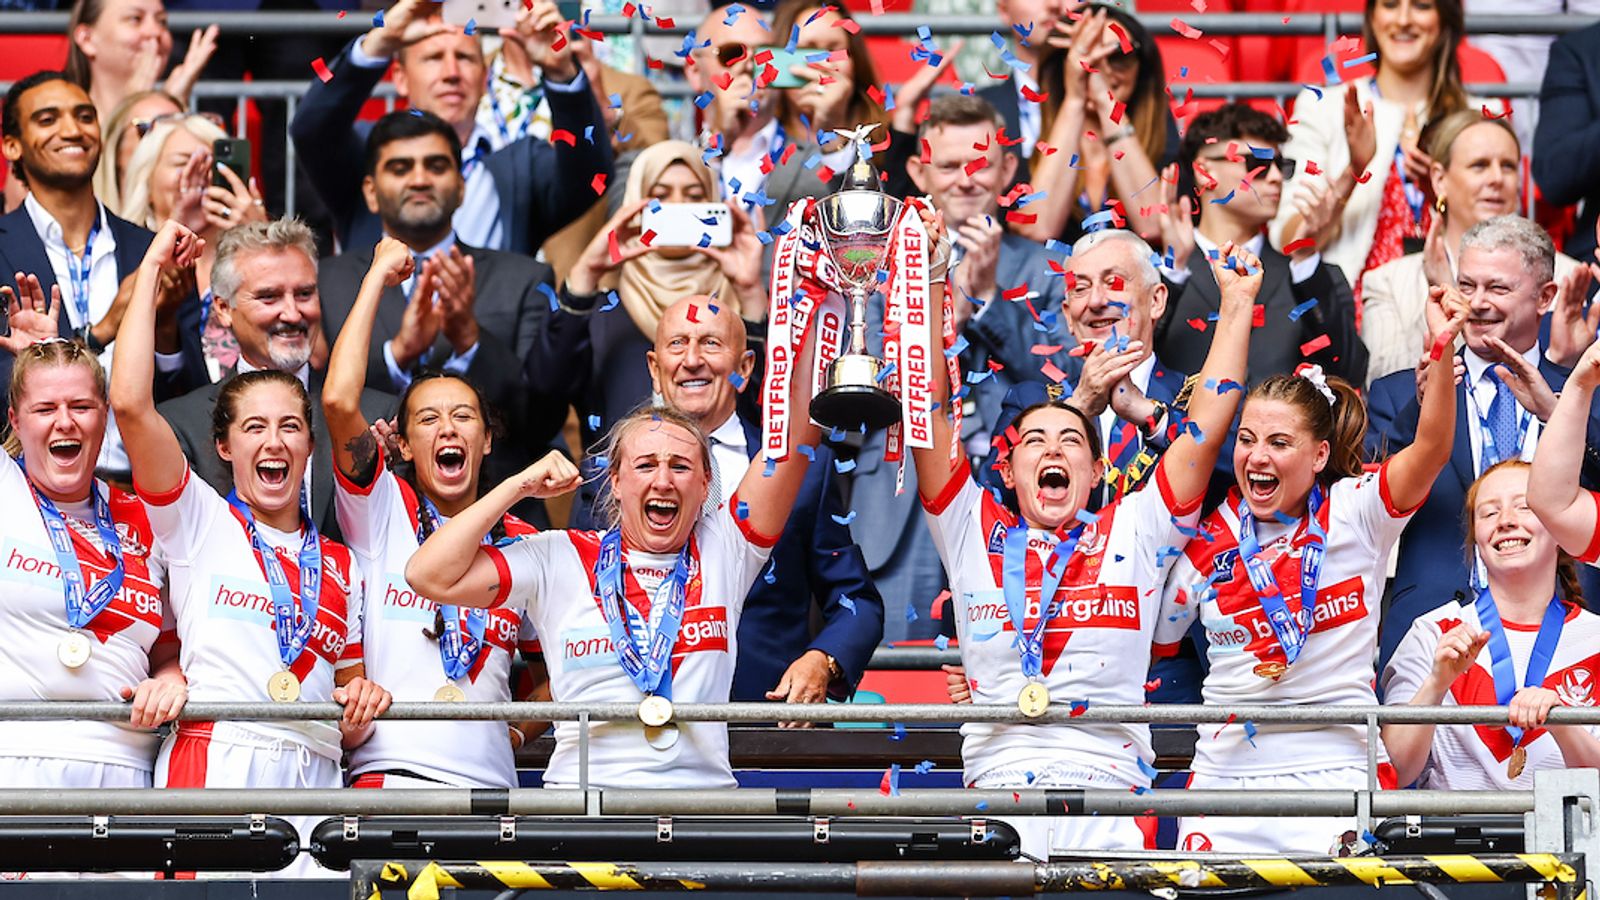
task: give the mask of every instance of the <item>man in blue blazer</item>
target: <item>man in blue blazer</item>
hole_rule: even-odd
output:
[[[553,0],[536,0],[527,18],[543,30],[526,29],[521,41],[543,74],[542,88],[550,106],[552,130],[571,137],[547,141],[526,136],[499,147],[474,119],[486,86],[486,68],[479,39],[428,16],[437,8],[431,0],[403,0],[385,13],[383,24],[350,44],[329,66],[330,79],[313,79],[289,129],[307,173],[333,217],[342,247],[370,249],[382,236],[381,221],[366,206],[361,192],[366,129],[355,121],[394,57],[396,90],[414,107],[437,115],[456,129],[463,148],[464,200],[454,219],[457,234],[469,245],[533,255],[549,236],[586,212],[596,202],[595,177],[614,173],[612,143],[593,90],[573,57],[570,41],[552,42],[549,22],[560,19]]]
[[[1417,616],[1451,600],[1455,592],[1468,592],[1467,529],[1463,517],[1466,489],[1487,468],[1503,458],[1531,459],[1544,422],[1574,363],[1593,336],[1583,325],[1581,312],[1558,308],[1541,335],[1541,317],[1552,308],[1558,292],[1554,279],[1554,247],[1548,235],[1536,224],[1517,216],[1497,216],[1467,231],[1458,254],[1458,286],[1472,307],[1460,356],[1455,442],[1450,463],[1436,480],[1428,498],[1404,532],[1381,631],[1380,670]],[[1412,442],[1416,434],[1420,401],[1414,372],[1397,372],[1374,381],[1368,395],[1368,453],[1377,460]],[[1586,488],[1600,488],[1600,416],[1592,411],[1588,429],[1588,446],[1581,479]]]
[[[1564,251],[1580,260],[1587,260],[1596,252],[1597,228],[1600,224],[1600,23],[1562,36],[1551,45],[1539,99],[1539,116],[1534,138],[1532,161],[1533,176],[1548,203],[1571,204],[1582,201],[1582,211]]]

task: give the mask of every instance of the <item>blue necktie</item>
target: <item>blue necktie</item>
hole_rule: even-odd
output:
[[[1495,385],[1495,396],[1489,408],[1489,426],[1494,445],[1493,449],[1484,448],[1482,469],[1486,469],[1500,461],[1520,455],[1520,430],[1518,420],[1518,404],[1515,397],[1505,382],[1485,372],[1485,377],[1492,377]]]

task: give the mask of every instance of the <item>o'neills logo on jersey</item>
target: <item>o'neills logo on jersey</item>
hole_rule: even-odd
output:
[[[1556,691],[1563,704],[1569,706],[1595,706],[1593,694],[1594,685],[1592,674],[1588,668],[1574,667],[1564,673]]]

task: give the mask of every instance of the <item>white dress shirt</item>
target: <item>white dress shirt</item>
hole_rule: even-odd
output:
[[[708,436],[711,442],[713,470],[713,485],[716,490],[718,502],[727,502],[749,469],[750,459],[747,450],[747,441],[743,426],[735,410]]]
[[[778,141],[779,124],[774,117],[754,135],[745,149],[736,151],[725,147],[725,151],[719,159],[720,164],[719,171],[724,198],[741,200],[764,187],[769,173],[762,172],[762,161],[774,148]],[[737,182],[737,190],[732,186]]]

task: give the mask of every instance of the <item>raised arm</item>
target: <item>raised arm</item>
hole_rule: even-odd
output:
[[[1059,236],[1063,233],[1077,195],[1079,170],[1075,164],[1089,115],[1088,104],[1089,77],[1082,63],[1100,44],[1106,21],[1104,11],[1082,17],[1069,28],[1070,47],[1063,69],[1062,99],[1048,134],[1040,136],[1045,147],[1034,150],[1041,157],[1032,179],[1036,192],[1044,194],[1028,206],[1035,214],[1034,221],[1014,223],[1013,232],[1041,243]]]
[[[152,493],[166,493],[181,485],[187,465],[177,438],[167,420],[157,412],[154,401],[156,296],[164,270],[184,270],[194,265],[206,242],[177,222],[168,220],[154,237],[135,276],[133,292],[117,333],[109,392],[112,409],[126,448],[135,480],[141,490]]]
[[[1218,318],[1208,353],[1198,377],[1199,384],[1188,405],[1185,426],[1163,455],[1161,463],[1178,508],[1188,507],[1203,496],[1242,397],[1255,300],[1262,284],[1262,263],[1248,252],[1226,243],[1209,262],[1221,295]]]
[[[375,249],[373,261],[359,288],[356,300],[340,331],[332,351],[322,393],[322,400],[336,467],[346,477],[359,484],[365,484],[372,478],[376,462],[375,445],[360,405],[368,363],[368,351],[374,319],[384,288],[401,284],[415,268],[409,247],[392,238],[384,238]],[[417,292],[418,302],[431,302],[432,291]]]
[[[1423,392],[1414,441],[1389,458],[1387,482],[1394,508],[1402,510],[1412,510],[1425,500],[1437,476],[1449,459],[1454,443],[1456,419],[1455,360],[1449,349],[1465,324],[1468,314],[1467,303],[1454,287],[1430,288],[1430,323],[1444,323],[1432,329],[1436,354],[1428,366],[1426,388]]]
[[[493,559],[480,542],[512,507],[525,498],[543,499],[561,495],[576,488],[582,477],[573,463],[557,451],[552,451],[517,475],[506,480],[433,532],[406,564],[405,578],[417,593],[429,597],[448,597],[457,605],[484,608],[492,606],[505,587]]]
[[[1586,436],[1595,389],[1600,382],[1600,341],[1589,346],[1570,375],[1538,443],[1528,483],[1527,498],[1529,505],[1562,547],[1573,555],[1582,555],[1589,549],[1598,526],[1596,504],[1578,482],[1587,443]]]

